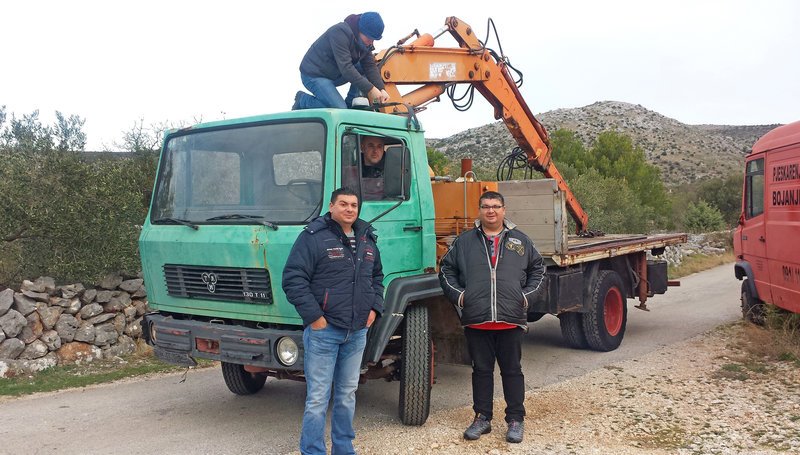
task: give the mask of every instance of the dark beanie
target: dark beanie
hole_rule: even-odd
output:
[[[379,40],[382,38],[382,34],[384,30],[384,24],[380,15],[376,12],[366,12],[361,15],[358,23],[359,31],[372,40]]]

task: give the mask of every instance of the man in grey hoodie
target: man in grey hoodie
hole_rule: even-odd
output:
[[[384,26],[381,16],[375,12],[367,12],[360,14],[350,14],[343,22],[333,25],[314,42],[305,55],[300,65],[301,82],[313,95],[301,91],[297,92],[292,110],[318,108],[351,108],[353,98],[367,96],[370,103],[376,101],[383,103],[387,102],[389,97],[375,62],[373,42],[382,38]],[[343,99],[337,87],[349,82],[350,86],[346,99]]]

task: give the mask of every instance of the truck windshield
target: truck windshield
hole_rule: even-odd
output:
[[[169,138],[162,157],[151,217],[153,224],[161,224],[161,220],[178,219],[197,224],[262,224],[266,221],[278,224],[290,224],[301,223],[318,214],[322,203],[322,184],[325,141],[325,126],[318,122],[260,124],[192,132]]]

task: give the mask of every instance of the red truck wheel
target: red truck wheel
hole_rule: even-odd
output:
[[[433,352],[428,312],[428,308],[423,305],[413,305],[406,309],[402,334],[402,344],[400,374],[399,413],[401,422],[407,425],[423,425],[428,418],[433,374]]]
[[[266,381],[266,375],[255,374],[245,371],[244,366],[242,365],[225,362],[222,362],[222,373],[225,382],[230,391],[238,395],[248,395],[256,393],[262,389]]]
[[[741,292],[741,305],[743,317],[745,320],[758,325],[765,325],[765,313],[764,302],[754,297],[751,292],[748,280],[744,280],[742,283]]]
[[[620,345],[624,335],[627,319],[627,307],[622,280],[616,272],[608,270],[599,271],[598,277],[589,293],[588,312],[583,314],[583,327],[589,347],[594,350],[603,351],[613,351]]]

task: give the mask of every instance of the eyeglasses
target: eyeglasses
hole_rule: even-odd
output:
[[[502,208],[504,208],[504,206],[500,205],[480,205],[480,209],[485,210],[498,210]]]

